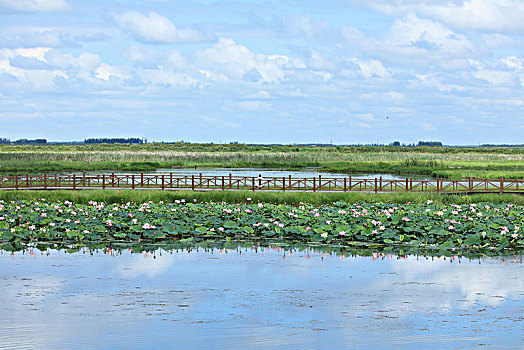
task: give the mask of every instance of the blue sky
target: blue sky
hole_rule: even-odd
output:
[[[0,0],[0,138],[45,138],[52,141],[81,140],[92,137],[145,137],[152,141],[230,142],[261,143],[388,143],[396,140],[408,143],[424,140],[439,140],[447,144],[524,143],[524,2],[520,0],[370,0],[196,1],[168,0],[114,1],[90,0]]]

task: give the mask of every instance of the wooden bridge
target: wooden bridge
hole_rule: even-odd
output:
[[[57,174],[0,176],[0,190],[27,189],[42,189],[46,190],[61,189],[79,190],[84,189],[150,189],[173,190],[235,190],[268,191],[335,192],[372,192],[376,193],[405,191],[414,192],[461,193],[524,193],[524,179],[491,179],[469,178],[461,180],[447,180],[443,179],[427,180],[416,180],[409,178],[398,180],[384,179],[380,177],[372,179],[359,179],[351,176],[333,178],[323,177],[295,178],[290,175],[286,177],[259,177],[234,176],[230,174],[226,176],[185,175],[169,173],[159,174],[88,174],[84,172],[79,174]]]

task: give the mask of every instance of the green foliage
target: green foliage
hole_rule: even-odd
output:
[[[290,169],[299,169],[307,167],[315,167],[323,171],[346,173],[390,173],[407,175],[414,174],[454,179],[465,177],[514,178],[524,178],[524,148],[477,148],[425,146],[418,147],[372,146],[330,146],[254,145],[230,144],[226,145],[177,143],[173,144],[154,144],[138,145],[122,144],[92,144],[80,145],[26,146],[0,145],[0,172],[11,174],[18,173],[26,173],[109,170],[124,171],[152,171],[158,168],[204,166],[227,167],[260,167]]]
[[[255,201],[251,198],[234,203],[191,200],[187,198],[170,202],[158,201],[109,203],[92,200],[85,204],[74,203],[70,201],[26,200],[0,201],[0,244],[14,245],[47,243],[72,244],[86,244],[92,242],[114,242],[129,243],[138,242],[163,243],[200,242],[222,240],[271,240],[340,246],[367,245],[381,246],[435,247],[445,256],[454,249],[488,249],[497,251],[524,248],[524,209],[521,205],[488,203],[454,204],[439,204],[430,200],[423,203],[371,203],[357,202],[352,204],[342,201],[322,205],[302,202],[297,205],[264,203]]]

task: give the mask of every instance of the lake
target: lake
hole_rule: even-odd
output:
[[[196,168],[180,168],[158,169],[154,172],[146,172],[149,174],[166,174],[173,173],[173,175],[184,176],[199,175],[201,172],[203,176],[228,176],[231,172],[232,176],[257,177],[260,175],[263,177],[287,177],[290,175],[294,178],[309,178],[321,176],[327,178],[342,178],[351,176],[357,179],[372,179],[381,177],[386,180],[403,180],[407,177],[416,180],[432,180],[431,177],[420,175],[411,175],[407,176],[403,175],[386,174],[338,173],[332,173],[319,171],[315,168],[307,168],[303,170],[288,170],[261,168],[210,168],[204,167],[195,169]],[[110,174],[113,172],[107,171],[95,171],[88,174]],[[114,174],[120,175],[127,174],[138,174],[141,172],[114,172]],[[76,173],[79,177],[82,173]]]
[[[161,250],[141,253],[106,251],[68,253],[55,250],[0,253],[0,285],[2,305],[0,311],[0,348],[77,349],[112,348],[132,349],[153,348],[229,348],[233,349],[304,348],[521,348],[524,344],[524,266],[521,256],[474,260],[409,256],[404,258],[379,254],[369,257],[330,254],[312,250],[291,250],[260,248],[250,248],[165,251]]]

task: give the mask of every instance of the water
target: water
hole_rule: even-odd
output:
[[[201,172],[203,176],[229,176],[230,172],[232,176],[255,177],[262,175],[262,177],[287,177],[290,175],[294,178],[318,177],[320,175],[326,178],[340,178],[352,176],[357,179],[373,179],[381,177],[386,180],[405,180],[406,176],[390,174],[371,174],[349,173],[332,173],[319,171],[315,168],[309,168],[302,170],[287,170],[260,168],[203,168],[183,168],[161,169],[157,169],[155,173],[165,174],[172,173],[179,176],[184,176],[199,175]],[[407,177],[417,180],[430,180],[433,178],[416,175],[411,175]],[[90,174],[111,174],[111,172],[90,172]],[[119,175],[134,173],[132,172],[114,172]],[[135,174],[141,172],[134,172]],[[79,176],[81,173],[77,173]]]
[[[491,259],[477,261],[414,257],[402,259],[393,256],[372,258],[331,255],[312,251],[290,251],[257,249],[165,252],[134,254],[126,250],[120,255],[87,252],[70,254],[51,250],[48,255],[0,252],[0,348],[77,349],[117,348],[128,349],[157,348],[256,349],[323,348],[500,348],[522,348],[524,344],[524,267],[521,258]]]

